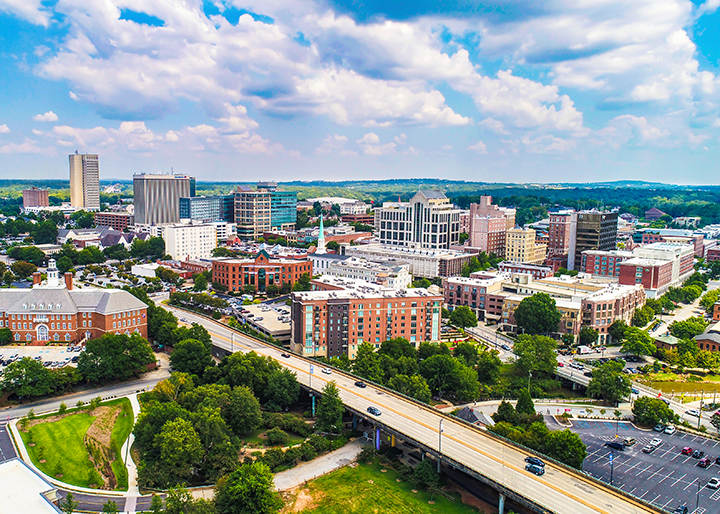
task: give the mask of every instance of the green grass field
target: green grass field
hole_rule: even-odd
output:
[[[242,440],[247,444],[254,444],[260,446],[270,446],[265,438],[260,438],[261,435],[266,433],[269,429],[262,427],[242,437]],[[306,439],[288,431],[288,441],[284,446],[292,446],[301,443]]]
[[[69,484],[82,487],[99,486],[103,483],[101,476],[94,467],[84,441],[84,436],[96,417],[85,412],[78,411],[58,421],[38,424],[27,432],[19,431],[32,461],[39,469],[51,477],[55,477]],[[131,430],[133,424],[132,409],[129,401],[125,398],[102,403],[106,406],[120,405],[122,409],[111,434],[111,444],[115,444],[118,452]],[[121,459],[113,462],[113,470],[116,475],[119,489],[127,489],[127,471]]]
[[[318,514],[395,514],[399,513],[430,514],[438,513],[447,514],[477,514],[478,510],[461,502],[459,494],[453,492],[454,502],[441,495],[431,495],[423,491],[412,493],[413,485],[408,482],[397,482],[398,474],[389,467],[385,473],[380,472],[382,466],[375,460],[371,466],[363,463],[354,468],[346,467],[319,478],[309,483],[308,488],[312,496],[317,499],[317,506],[302,511]],[[432,499],[435,503],[429,504]]]

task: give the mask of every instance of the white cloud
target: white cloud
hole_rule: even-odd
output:
[[[0,154],[42,154],[50,156],[55,156],[57,153],[54,147],[39,147],[36,143],[36,141],[26,138],[22,143],[18,144],[14,143],[10,143],[0,146]]]
[[[379,136],[372,132],[366,134],[360,139],[355,142],[359,145],[365,155],[377,156],[394,153],[397,146],[396,142],[392,142],[381,145]]]
[[[448,151],[453,149],[453,146],[451,145],[444,145],[440,148],[443,150]]]
[[[315,152],[320,155],[329,154],[335,151],[342,151],[349,140],[346,136],[337,134],[328,134],[321,145],[317,148]]]
[[[53,111],[49,111],[44,114],[40,114],[33,116],[33,120],[39,122],[54,122],[58,121],[58,117]]]
[[[486,144],[482,141],[481,140],[476,143],[472,145],[467,147],[468,150],[474,151],[480,154],[488,154],[487,148]]]
[[[649,123],[647,119],[643,116],[638,117],[631,115],[621,115],[613,119],[614,122],[618,122],[622,124],[626,124],[636,129],[641,137],[642,141],[650,141],[669,136],[670,132],[666,129],[662,129]]]
[[[509,132],[505,128],[504,124],[501,122],[492,118],[487,118],[477,123],[478,125],[499,135],[509,135]]]
[[[43,7],[40,0],[0,0],[0,11],[14,14],[25,20],[37,25],[40,25],[45,27],[49,26],[50,19],[50,15]]]
[[[0,134],[6,134],[11,132],[9,128],[6,124],[2,124],[1,126],[0,124]]]
[[[576,147],[576,141],[573,139],[565,139],[549,135],[545,135],[533,139],[526,135],[521,141],[531,153],[561,153],[566,152]]]

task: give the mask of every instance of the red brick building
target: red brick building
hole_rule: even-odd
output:
[[[373,226],[374,224],[374,214],[345,214],[341,216],[341,222],[352,223],[360,223]]]
[[[282,259],[273,259],[263,250],[258,253],[254,260],[230,259],[219,259],[212,262],[212,280],[226,286],[229,291],[240,291],[244,286],[251,285],[256,287],[258,292],[264,292],[267,286],[273,284],[280,287],[284,284],[294,285],[300,278],[303,273],[307,273],[312,277],[312,264],[310,260]]]
[[[633,252],[618,250],[605,251],[593,250],[583,251],[579,271],[587,274],[603,276],[616,277],[620,277],[620,263],[634,257]]]
[[[551,267],[510,261],[504,261],[498,264],[498,271],[514,274],[515,273],[519,273],[531,275],[536,279],[540,279],[552,276],[554,275],[554,271]]]
[[[96,212],[94,216],[96,226],[107,226],[119,231],[124,231],[129,226],[134,225],[134,217],[132,214],[125,212],[111,212]]]
[[[102,337],[105,333],[126,334],[137,333],[147,338],[147,305],[125,290],[89,288],[74,289],[72,274],[66,273],[63,281],[51,258],[47,272],[47,281],[42,283],[40,273],[33,274],[33,289],[0,289],[0,326],[11,329],[14,342],[36,345],[51,343],[75,344],[87,339]]]
[[[627,285],[642,284],[646,290],[661,290],[670,286],[673,279],[672,272],[673,265],[672,261],[638,258],[632,258],[620,264],[619,284]]]
[[[706,259],[709,263],[716,260],[720,260],[720,247],[716,246],[707,250],[706,255]]]

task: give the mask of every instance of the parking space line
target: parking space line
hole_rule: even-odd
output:
[[[657,499],[660,498],[661,495],[659,493],[654,499],[649,502],[654,504]]]
[[[672,461],[673,461],[677,458],[683,454],[679,453],[675,455],[671,460]]]
[[[649,477],[646,479],[648,480],[652,479],[654,476],[664,469],[664,468],[661,467],[656,471]]]
[[[647,490],[638,498],[643,499],[645,495],[650,491],[648,490]]]
[[[638,476],[649,469],[651,466],[652,468],[652,464],[651,464],[647,466],[648,467],[644,469],[637,473],[635,476]]]
[[[684,475],[674,482],[671,487],[673,487],[684,478],[687,474],[684,474]]]
[[[664,476],[658,483],[661,483],[668,478],[675,472],[671,471],[670,474]]]
[[[666,509],[666,508],[673,500],[672,496],[671,498],[660,508]]]
[[[684,490],[683,491],[687,490],[690,486],[695,485],[695,481],[690,481],[686,487],[682,489]]]
[[[640,461],[639,461],[636,463],[631,467],[626,471],[628,472],[630,471],[640,464]]]
[[[607,453],[597,459],[592,462],[595,463],[607,457],[611,452],[607,452]]]

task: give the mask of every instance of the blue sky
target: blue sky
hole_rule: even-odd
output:
[[[372,0],[175,0],[0,0],[0,96],[0,178],[66,178],[68,154],[77,151],[100,154],[102,178],[131,178],[133,173],[170,171],[193,174],[201,180],[250,181],[260,179],[292,180],[427,177],[504,182],[574,182],[629,179],[716,185],[720,152],[719,0],[604,0],[531,2],[462,0],[399,2]]]

